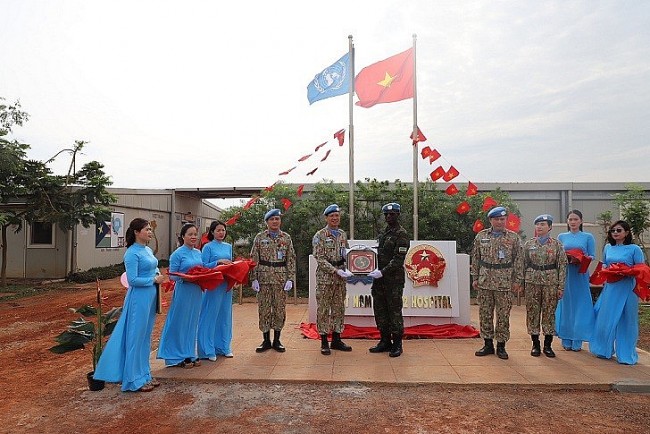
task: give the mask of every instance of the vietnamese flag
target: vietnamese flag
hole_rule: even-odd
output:
[[[482,207],[483,212],[484,211],[487,211],[496,206],[497,206],[497,202],[490,196],[487,196],[484,200]]]
[[[320,160],[321,162],[326,160],[327,159],[331,152],[331,150],[327,150],[327,151],[324,157]]]
[[[452,196],[458,193],[459,191],[455,184],[450,184],[452,185],[448,186],[446,190],[445,189],[446,194]]]
[[[473,232],[477,233],[484,229],[484,225],[481,219],[477,219],[474,223],[472,228]]]
[[[299,186],[297,190],[297,196],[300,197],[302,196],[304,188],[304,184],[303,184]]]
[[[300,162],[302,162],[308,159],[312,154],[308,154],[303,156],[299,159],[297,160]]]
[[[514,213],[510,213],[507,218],[506,224],[506,228],[515,232],[518,232],[520,229],[521,222],[519,217],[515,214]]]
[[[281,201],[283,205],[285,212],[292,204],[292,203],[289,199],[285,198],[282,198]]]
[[[280,176],[287,175],[297,167],[298,166],[293,166],[292,168],[279,173],[278,175]]]
[[[314,152],[316,152],[322,147],[326,144],[327,144],[327,140],[326,142],[324,142],[319,145],[315,148]]]
[[[337,139],[339,144],[339,146],[343,146],[344,142],[345,135],[345,131],[346,130],[342,129],[334,133],[333,137]]]
[[[435,149],[434,148],[429,156],[429,163],[431,164],[439,158],[441,157],[441,154]]]
[[[459,204],[456,210],[458,214],[464,214],[470,211],[470,206],[467,201],[463,201],[463,202]]]
[[[430,173],[430,176],[432,180],[434,182],[441,178],[445,173],[444,168],[443,170],[442,166],[438,166],[434,171]]]
[[[226,221],[226,225],[233,225],[240,217],[241,215],[238,211],[236,214],[231,217],[231,218]]]
[[[444,174],[443,179],[444,181],[448,182],[458,176],[459,174],[458,170],[452,165],[446,173]]]
[[[429,146],[425,146],[421,151],[421,155],[422,159],[424,159],[430,156],[432,152],[432,150]]]
[[[366,108],[372,107],[377,104],[394,102],[406,99],[413,98],[414,94],[413,75],[414,77],[414,57],[413,48],[409,48],[408,50],[363,68],[355,78],[355,90],[359,100],[356,105]]]
[[[306,174],[306,176],[310,176],[314,174],[318,169],[318,167],[315,168]]]
[[[410,136],[414,143],[420,142],[423,142],[427,140],[427,139],[421,131],[419,127],[418,125],[417,130],[417,135],[415,139],[412,132]]]
[[[478,189],[476,185],[469,181],[467,189],[466,196],[472,196],[477,194],[478,193]]]
[[[249,200],[243,207],[244,210],[246,210],[250,208],[259,198],[259,196],[255,196]]]

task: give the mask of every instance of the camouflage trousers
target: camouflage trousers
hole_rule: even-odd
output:
[[[555,335],[555,314],[558,300],[557,291],[557,286],[539,285],[526,283],[525,288],[526,316],[527,330],[529,335],[539,335],[540,331],[540,315],[541,317],[541,328],[544,335]]]
[[[373,288],[371,291],[375,321],[380,332],[402,335],[404,331],[404,324],[402,312],[403,302],[403,287],[395,286],[390,287],[385,287]]]
[[[342,280],[338,279],[335,281],[327,284],[317,283],[316,290],[317,312],[317,327],[319,334],[327,334],[331,331],[339,333],[342,333],[344,328],[345,303],[346,293],[346,282]]]
[[[270,331],[270,329],[281,330],[285,324],[286,314],[286,303],[287,295],[284,289],[284,282],[280,283],[260,284],[260,290],[257,294],[258,309],[259,317],[259,329],[265,333]]]
[[[509,323],[512,304],[513,294],[510,290],[506,291],[497,291],[493,290],[479,289],[478,294],[480,329],[480,334],[483,339],[495,339],[499,342],[507,342],[510,337]],[[494,314],[496,310],[496,328],[494,324]]]

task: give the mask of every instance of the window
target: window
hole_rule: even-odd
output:
[[[28,226],[28,246],[34,248],[46,248],[55,247],[55,226],[53,223],[45,222],[35,222]]]

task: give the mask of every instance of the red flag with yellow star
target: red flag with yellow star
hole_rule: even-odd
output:
[[[458,214],[464,214],[470,211],[470,206],[467,201],[463,201],[463,202],[459,204],[456,210]]]
[[[459,192],[458,188],[454,185],[456,184],[450,184],[445,191],[447,195],[453,196]]]
[[[510,213],[507,218],[506,224],[506,228],[515,232],[518,232],[520,229],[521,222],[519,217],[515,214],[514,213]]]
[[[289,199],[285,198],[283,198],[282,197],[281,202],[283,205],[285,212],[292,204],[292,203]]]
[[[355,78],[355,90],[359,100],[356,104],[367,109],[377,104],[394,102],[406,99],[413,98],[414,94],[413,76],[414,74],[414,57],[413,48],[409,48],[408,50],[363,68]]]
[[[442,166],[438,166],[434,171],[430,173],[430,176],[432,180],[434,182],[441,178],[445,173],[444,168],[443,170]]]
[[[477,233],[484,229],[484,224],[481,219],[477,219],[474,223],[472,228],[473,232]]]
[[[443,180],[447,182],[455,178],[459,175],[459,171],[452,165],[443,177]]]
[[[476,185],[469,181],[467,189],[466,196],[472,196],[477,194],[478,193],[478,189]]]
[[[497,202],[490,196],[487,196],[484,200],[482,207],[483,212],[484,211],[487,211],[496,206],[497,206]]]
[[[300,197],[302,196],[304,188],[304,184],[303,184],[299,186],[297,190],[297,196]]]

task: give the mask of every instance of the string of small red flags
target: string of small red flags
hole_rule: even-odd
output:
[[[441,179],[446,182],[449,182],[461,175],[458,169],[449,164],[449,169],[445,170],[442,165],[438,165],[429,175],[432,181],[435,182]],[[441,158],[449,163],[437,149],[433,149],[429,146],[424,146],[420,152],[422,159],[428,160],[429,164],[431,165]],[[520,228],[520,218],[513,213],[509,213],[506,224],[507,228],[517,232]],[[413,146],[418,146],[419,143],[427,140],[426,136],[422,133],[418,125],[416,137],[411,133],[410,138],[412,141]],[[457,205],[456,212],[461,215],[466,214],[472,209],[467,200],[463,200]],[[482,211],[486,212],[498,204],[491,196],[486,196],[482,206]],[[470,197],[478,194],[478,187],[468,179],[468,183],[466,193],[466,197]],[[460,191],[456,185],[452,183],[445,189],[445,193],[450,196],[455,196]],[[476,233],[484,229],[484,225],[481,219],[477,219],[474,223],[472,229]]]
[[[282,177],[290,174],[300,166],[300,164],[307,161],[329,143],[329,141],[325,141],[316,146],[313,152],[304,155],[297,159],[298,164],[278,173],[278,176]],[[318,162],[316,166],[311,171],[306,172],[306,176],[310,176],[314,175],[321,165],[321,163],[325,162],[333,151],[329,147],[324,150],[324,156]],[[345,140],[345,129],[341,129],[333,134],[333,138],[337,141],[339,147],[343,147]],[[261,198],[261,194],[254,196],[243,205],[242,211],[248,210]],[[224,223],[229,226],[234,225],[243,213],[241,211],[236,213]],[[285,211],[289,209],[294,204],[287,198],[281,198],[280,201]],[[296,195],[299,197],[303,196],[304,184],[297,186]],[[279,181],[276,181],[269,186],[264,188],[263,191],[272,191],[275,185]]]

